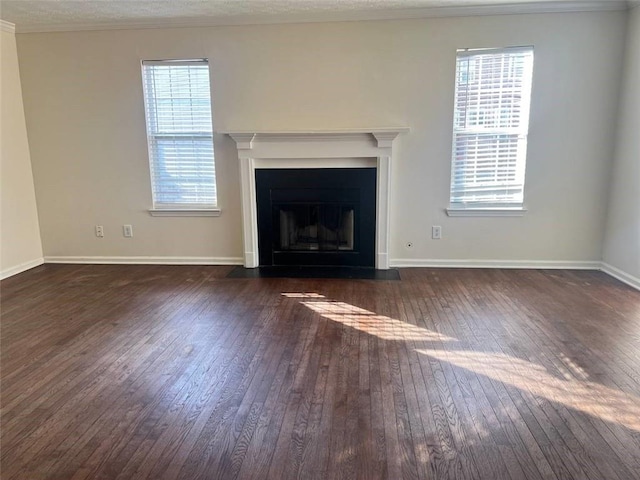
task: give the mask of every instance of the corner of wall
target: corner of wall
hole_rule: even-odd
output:
[[[8,22],[0,21],[1,74],[0,131],[1,144],[0,149],[0,230],[2,234],[0,241],[0,278],[6,278],[43,263],[43,254],[30,154],[25,119],[14,26]]]
[[[640,127],[640,8],[629,9],[626,35],[624,64],[619,99],[615,149],[609,187],[609,196],[603,253],[603,270],[611,275],[637,287],[640,283],[640,207],[640,146],[637,140],[637,133]]]

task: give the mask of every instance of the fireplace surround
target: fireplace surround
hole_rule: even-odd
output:
[[[384,270],[389,268],[389,202],[391,165],[394,139],[401,133],[409,132],[409,128],[381,128],[379,129],[356,129],[336,131],[290,132],[226,132],[236,143],[240,168],[242,208],[243,244],[244,267],[252,269],[261,265],[260,245],[258,231],[258,206],[256,184],[256,174],[259,169],[375,169],[376,187],[375,210],[374,263],[376,269]],[[342,221],[349,223],[348,215]]]
[[[374,268],[375,262],[376,168],[307,168],[303,169],[256,169],[256,184],[259,260],[260,266],[345,266]]]

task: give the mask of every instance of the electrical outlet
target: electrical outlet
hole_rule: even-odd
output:
[[[123,225],[123,233],[124,237],[130,238],[133,237],[133,232],[132,225]]]
[[[441,226],[432,226],[432,239],[434,239],[438,240],[442,238],[441,235]]]
[[[95,235],[100,238],[104,237],[104,233],[103,226],[101,225],[96,225],[95,228]]]

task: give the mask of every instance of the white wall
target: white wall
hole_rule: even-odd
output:
[[[23,105],[15,37],[13,33],[2,30],[0,34],[1,63],[0,76],[0,206],[0,279],[42,263],[42,249],[31,165]]]
[[[224,213],[218,218],[154,218],[146,213],[151,204],[140,70],[140,59],[209,57],[212,67],[214,126],[217,131],[317,129],[410,126],[411,133],[396,140],[391,211],[391,259],[495,259],[533,261],[600,261],[602,250],[610,159],[612,155],[617,97],[623,54],[625,12],[606,12],[412,20],[35,34],[18,35],[25,103],[45,256],[181,256],[230,258],[241,256],[239,175],[233,140],[220,136],[215,139],[220,203]],[[523,218],[448,218],[443,209],[448,206],[455,48],[535,45],[535,68],[525,203],[529,211]],[[134,225],[135,238],[123,239],[120,228],[125,223]],[[442,225],[443,240],[430,240],[431,225]],[[105,239],[94,238],[95,224],[105,225]]]
[[[617,143],[614,167],[611,181],[607,233],[604,250],[604,261],[612,267],[620,271],[611,272],[640,287],[640,114],[640,7],[636,7],[629,14],[623,83],[620,98],[620,115],[618,121]]]

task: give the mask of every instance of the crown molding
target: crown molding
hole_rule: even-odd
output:
[[[15,34],[16,30],[16,28],[14,24],[1,19],[0,20],[0,30],[4,32]]]
[[[178,18],[149,21],[131,21],[51,24],[43,25],[24,24],[16,27],[16,33],[39,33],[50,32],[139,29],[182,28],[247,25],[360,21],[392,20],[453,17],[503,15],[555,13],[588,12],[617,11],[626,10],[629,6],[626,0],[600,0],[596,1],[568,0],[554,3],[533,1],[526,3],[494,5],[417,8],[373,11],[333,12],[293,14],[259,15],[246,15],[217,18]]]

